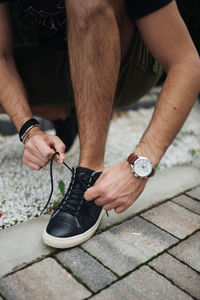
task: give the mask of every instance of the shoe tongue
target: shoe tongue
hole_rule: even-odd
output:
[[[88,175],[85,177],[89,176],[93,176],[92,177],[95,182],[99,177],[101,175],[102,171],[95,171],[91,169],[83,167],[77,167],[76,170],[76,175],[80,175],[81,173],[81,177],[83,175]]]
[[[77,167],[76,170],[76,174],[78,174],[82,173],[90,175],[95,172],[95,171],[88,168],[82,167]]]

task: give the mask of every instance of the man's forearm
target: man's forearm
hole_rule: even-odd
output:
[[[31,118],[32,114],[29,106],[27,100],[27,96],[22,82],[18,74],[13,61],[12,57],[8,58],[1,56],[0,59],[0,103],[6,112],[10,117],[15,125],[18,131],[19,131],[24,122]]]
[[[175,137],[186,119],[191,109],[200,90],[200,71],[198,67],[188,63],[181,65],[176,65],[169,70],[168,75],[163,87],[156,106],[152,119],[139,144],[135,150],[135,154],[147,156],[154,164],[156,166]]]

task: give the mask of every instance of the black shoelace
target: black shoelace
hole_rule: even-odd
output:
[[[72,176],[71,182],[69,186],[68,190],[64,197],[61,205],[60,210],[68,212],[73,215],[77,217],[79,214],[80,209],[82,205],[89,206],[93,203],[85,201],[84,197],[84,193],[87,189],[88,188],[88,184],[92,179],[90,175],[86,174],[82,175],[82,177],[79,173],[78,175],[74,172]]]
[[[85,175],[86,179],[81,180],[78,176],[76,176],[74,168],[70,168],[69,165],[64,162],[63,163],[67,169],[68,168],[71,172],[72,174],[72,179],[68,189],[63,199],[63,200],[67,200],[67,197],[71,191],[72,184],[75,180],[78,181],[79,185],[79,189],[75,188],[73,188],[73,195],[70,200],[69,203],[66,201],[64,201],[62,206],[62,210],[68,210],[74,215],[78,215],[80,208],[84,201],[83,192],[87,190],[88,186],[87,185],[88,181],[87,178],[89,175],[87,177],[87,174]],[[52,156],[50,163],[50,171],[51,189],[50,194],[47,202],[40,215],[44,213],[44,212],[48,206],[51,200],[54,188],[53,175],[53,162],[56,155],[60,155],[59,152],[55,152]],[[79,198],[80,202],[77,206],[77,203],[76,199]],[[88,204],[86,201],[86,204],[90,205],[89,201]]]
[[[69,167],[69,165],[64,162],[63,163],[67,169],[71,171],[72,175],[72,179],[70,183],[69,187],[63,199],[64,201],[62,205],[62,210],[68,211],[77,217],[81,206],[84,202],[85,203],[90,206],[90,202],[88,202],[84,201],[83,193],[87,190],[88,186],[86,185],[88,184],[87,173],[85,177],[82,181],[78,176],[76,176],[74,168]],[[49,197],[47,202],[40,215],[42,215],[48,206],[51,200],[54,189],[53,176],[53,162],[56,155],[60,155],[59,152],[55,152],[52,156],[50,163],[50,173],[51,189]],[[67,198],[72,189],[71,188],[75,180],[79,181],[80,189],[74,188],[73,191],[73,195],[70,200],[71,201],[67,201]],[[79,201],[78,205],[76,199],[79,198],[80,202]],[[107,216],[109,216],[107,210],[106,212]]]
[[[48,206],[51,200],[54,189],[53,174],[53,162],[56,155],[60,155],[59,152],[55,152],[52,156],[50,163],[50,173],[51,189],[50,194],[47,202],[45,206],[40,214],[41,215],[42,215]],[[70,168],[69,165],[64,162],[63,163],[67,169],[68,168],[72,173],[74,177],[75,172],[74,169],[75,168]],[[88,188],[84,185],[84,183],[79,180],[80,184],[86,189]],[[64,197],[66,198],[67,194],[67,192]],[[68,190],[70,190],[70,185],[69,188]]]

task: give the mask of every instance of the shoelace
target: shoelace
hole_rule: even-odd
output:
[[[52,156],[51,158],[50,165],[50,173],[51,189],[49,197],[45,206],[40,214],[41,215],[42,215],[48,206],[51,200],[54,189],[53,176],[53,162],[56,155],[60,155],[60,153],[59,152],[55,152]],[[74,177],[75,173],[74,168],[69,167],[69,165],[64,162],[63,161],[64,166],[68,169],[70,170]],[[79,182],[85,190],[87,190],[87,186],[77,177],[77,178]],[[83,201],[84,198],[82,198],[78,208],[78,211],[81,205],[82,205]],[[80,193],[73,191],[75,195],[80,196]],[[67,191],[64,197],[65,198],[67,198],[68,193]],[[109,215],[107,211],[106,212],[108,218],[109,216]],[[73,198],[71,202],[72,204],[73,200]],[[70,190],[69,188],[68,190]],[[89,203],[88,204],[89,206]],[[66,205],[65,206],[66,208]]]
[[[64,197],[60,208],[61,211],[65,211],[77,217],[78,217],[80,209],[83,206],[81,205],[90,206],[92,202],[89,202],[85,201],[84,196],[83,197],[85,191],[87,190],[89,182],[92,180],[91,176],[87,174],[82,175],[78,174],[78,175],[74,172],[72,176],[71,182],[67,192]]]
[[[47,202],[45,206],[40,214],[41,215],[42,215],[48,206],[51,200],[54,189],[53,174],[53,162],[56,155],[60,155],[59,152],[55,152],[52,156],[51,158],[50,165],[50,173],[51,189],[50,194]],[[68,168],[72,173],[74,176],[74,168],[70,168],[69,165],[64,162],[62,163],[64,164],[66,168]],[[83,185],[83,186],[86,190],[87,188],[79,179],[80,184]]]

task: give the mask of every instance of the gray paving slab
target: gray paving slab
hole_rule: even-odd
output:
[[[151,266],[170,280],[176,285],[182,289],[188,292],[189,294],[197,299],[200,299],[200,275],[196,272],[170,255],[166,253],[151,261],[149,264]]]
[[[5,278],[0,280],[0,290],[2,294],[6,299],[13,300],[51,300],[60,299],[58,300],[73,299],[80,300],[90,296],[91,294],[86,288],[79,283],[64,269],[52,258],[48,258],[38,263],[36,263],[29,267],[15,273]]]
[[[110,229],[94,237],[81,246],[90,253],[106,266],[120,276],[132,270],[140,264],[145,262],[165,249],[179,241],[178,240],[160,229],[139,217],[134,217],[134,218]]]
[[[125,278],[115,283],[108,288],[104,290],[97,295],[92,297],[91,299],[96,300],[131,300],[150,300],[154,299],[161,300],[173,300],[171,299],[181,300],[185,299],[186,300],[193,299],[170,282],[166,279],[151,269],[147,266],[142,267]]]
[[[0,277],[5,275],[37,259],[54,251],[53,249],[45,246],[42,241],[42,232],[47,222],[47,216],[42,217],[33,219],[27,222],[22,223],[14,226],[7,229],[0,230],[0,239],[1,243],[0,250]]]
[[[74,248],[61,252],[56,256],[62,265],[66,267],[76,276],[84,283],[94,292],[96,292],[104,288],[110,284],[118,278],[112,272],[107,269],[96,260],[80,248]]]
[[[181,195],[181,196],[174,198],[172,201],[198,214],[200,214],[200,201],[193,200],[193,199],[185,195]]]
[[[183,207],[180,206],[175,203],[174,203],[170,201],[167,202],[162,204],[142,214],[143,217],[148,220],[177,237],[180,238],[184,238],[200,228],[200,216],[191,212]]]
[[[200,272],[200,232],[197,232],[186,240],[182,242],[176,246],[172,248],[169,252],[170,253],[179,259],[187,264],[191,267],[199,272]]]
[[[200,170],[194,167],[186,166],[177,166],[172,168],[157,172],[154,177],[151,178],[142,194],[132,206],[124,212],[120,214],[117,214],[113,211],[109,212],[109,218],[105,215],[104,215],[101,223],[99,229],[104,229],[119,223],[136,214],[168,199],[172,198],[185,191],[200,184]]]
[[[192,190],[187,192],[186,194],[196,199],[200,200],[200,186]]]

